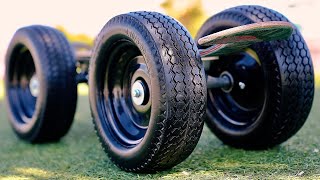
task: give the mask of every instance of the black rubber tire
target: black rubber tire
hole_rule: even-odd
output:
[[[265,98],[263,106],[254,123],[248,127],[242,128],[225,123],[227,121],[214,109],[207,109],[207,118],[206,123],[213,133],[225,143],[231,146],[248,149],[264,149],[272,147],[285,141],[295,134],[304,124],[310,111],[312,105],[314,94],[314,75],[311,57],[307,46],[299,31],[295,29],[292,35],[288,40],[284,40],[258,43],[250,47],[258,54],[261,60],[265,83]],[[272,21],[288,21],[288,19],[276,11],[260,6],[237,6],[223,11],[213,16],[204,23],[197,35],[196,40],[206,35],[228,28],[257,22]],[[213,103],[208,98],[208,107]]]
[[[5,71],[5,84],[7,108],[10,122],[15,133],[22,139],[34,143],[40,143],[57,141],[67,133],[72,123],[76,107],[77,97],[77,90],[75,64],[73,52],[68,42],[63,34],[52,28],[43,26],[36,25],[20,28],[14,35],[8,48],[5,61],[6,70]],[[38,94],[33,97],[29,86],[31,78],[35,73],[39,83]]]
[[[203,127],[204,121],[202,118],[205,112],[206,102],[206,86],[204,70],[197,47],[190,35],[184,27],[173,19],[167,16],[154,12],[134,12],[117,16],[111,19],[103,28],[97,38],[90,64],[89,80],[90,88],[89,92],[90,102],[94,125],[103,148],[113,162],[120,168],[126,171],[145,172],[154,172],[164,170],[172,167],[178,164],[188,157],[195,147],[200,137]],[[118,140],[113,129],[110,125],[117,117],[111,117],[113,114],[108,111],[108,105],[112,100],[109,94],[109,89],[105,87],[104,83],[111,80],[105,78],[105,74],[111,69],[108,64],[115,60],[111,57],[110,53],[115,51],[112,45],[120,39],[133,44],[140,50],[141,54],[146,62],[150,76],[151,112],[147,131],[139,143],[131,145],[126,145]],[[128,117],[127,121],[132,121]],[[126,52],[125,48],[122,52]]]

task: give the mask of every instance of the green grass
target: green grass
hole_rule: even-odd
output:
[[[246,151],[232,148],[222,144],[206,127],[198,145],[190,157],[182,163],[168,171],[162,172],[155,174],[139,174],[129,173],[122,171],[112,164],[103,151],[95,135],[91,121],[87,97],[83,96],[79,98],[78,109],[72,129],[59,143],[38,145],[31,145],[20,140],[13,133],[8,123],[3,102],[0,102],[0,179],[85,179],[149,179],[153,178],[160,179],[271,179],[298,179],[303,178],[316,179],[320,179],[320,90],[317,90],[313,109],[306,124],[294,137],[281,145],[272,149],[263,151]]]

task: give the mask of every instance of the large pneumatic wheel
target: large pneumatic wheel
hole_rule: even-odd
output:
[[[123,170],[141,172],[153,172],[168,169],[181,162],[193,151],[199,139],[203,126],[202,117],[205,113],[206,105],[206,86],[204,70],[196,45],[185,28],[173,19],[158,13],[150,12],[135,12],[117,16],[110,20],[103,28],[98,36],[90,63],[89,82],[89,95],[94,124],[98,135],[104,149],[114,163]]]
[[[304,40],[299,31],[295,29],[291,37],[287,40],[283,40],[259,43],[253,45],[249,48],[240,53],[229,55],[220,56],[219,60],[211,61],[210,66],[206,72],[209,75],[216,77],[222,75],[226,75],[233,79],[233,87],[226,89],[209,89],[208,94],[207,117],[206,122],[210,129],[226,144],[236,147],[248,149],[265,149],[279,144],[285,141],[296,133],[302,126],[306,120],[310,111],[312,105],[314,93],[314,78],[312,62],[308,48]],[[260,6],[240,6],[223,11],[207,20],[197,34],[197,40],[202,37],[229,28],[257,22],[274,21],[288,21],[284,16],[277,12]]]
[[[58,140],[67,133],[72,123],[76,107],[77,95],[77,90],[75,64],[73,52],[66,38],[59,32],[53,28],[42,26],[30,26],[22,28],[17,31],[12,39],[7,51],[5,62],[6,66],[5,79],[6,98],[8,109],[10,122],[15,132],[20,138],[33,143],[38,143],[54,141]]]

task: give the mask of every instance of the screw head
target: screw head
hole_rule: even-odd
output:
[[[133,92],[133,96],[136,97],[140,97],[141,95],[141,93],[139,89],[134,89]]]

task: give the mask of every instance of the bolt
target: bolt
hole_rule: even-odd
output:
[[[140,97],[141,95],[141,94],[140,90],[136,89],[133,91],[133,96],[136,97]]]
[[[242,82],[239,82],[239,85],[240,89],[244,90],[242,89],[244,89],[246,85]]]

